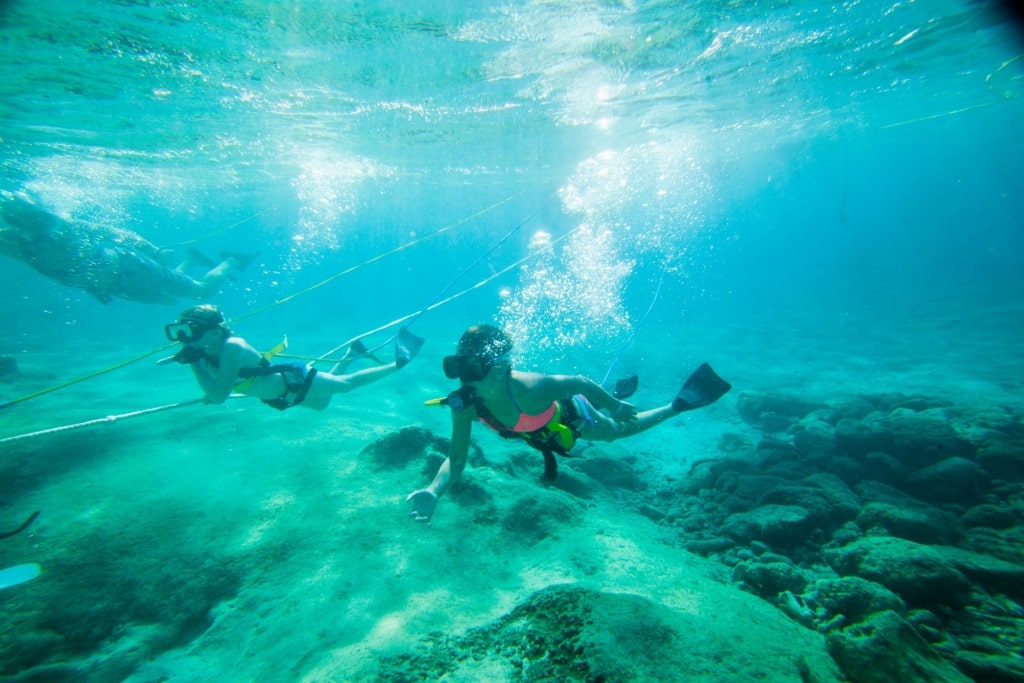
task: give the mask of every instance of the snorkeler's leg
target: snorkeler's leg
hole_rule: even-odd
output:
[[[671,404],[644,411],[638,413],[635,420],[628,422],[620,422],[596,410],[592,417],[592,422],[586,425],[581,431],[582,438],[594,441],[612,441],[637,434],[655,426],[678,414],[678,412],[673,410]]]
[[[373,355],[362,341],[358,339],[349,346],[341,360],[332,367],[328,374],[337,375],[344,375],[349,365],[354,361],[364,357],[368,358],[379,364],[383,364],[383,361]]]
[[[320,398],[326,397],[328,401],[333,394],[345,393],[385,378],[398,370],[395,363],[386,364],[365,369],[350,374],[340,375],[328,373],[317,373],[307,395],[307,400],[312,398],[315,404]]]
[[[232,271],[244,271],[256,257],[258,252],[245,253],[237,252],[223,252],[221,255],[222,261],[211,268],[200,278],[203,290],[203,298],[213,294],[225,279],[232,277]]]
[[[350,374],[340,376],[344,381],[346,387],[340,391],[349,391],[378,381],[394,373],[399,369],[396,363],[392,362],[387,364],[364,369]]]
[[[582,430],[585,437],[594,440],[613,440],[643,432],[678,414],[710,405],[722,397],[731,389],[731,385],[716,374],[709,364],[704,363],[692,373],[671,403],[660,407],[638,413],[635,420],[627,422],[619,422],[597,411],[594,422]]]

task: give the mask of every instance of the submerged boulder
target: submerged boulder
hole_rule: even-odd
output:
[[[732,514],[723,522],[722,531],[735,539],[744,543],[756,540],[762,541],[773,547],[780,548],[790,548],[802,544],[816,527],[815,515],[808,509],[793,505],[771,505],[762,506],[750,511]]]
[[[910,475],[905,484],[906,488],[920,498],[933,502],[946,503],[969,501],[988,488],[990,482],[988,473],[973,461],[959,456],[955,456],[918,470]]]
[[[953,542],[959,535],[957,519],[951,514],[932,506],[914,501],[901,504],[896,504],[885,502],[872,502],[863,507],[857,517],[857,525],[864,530],[881,529],[890,535],[923,544],[944,544]]]
[[[774,486],[763,494],[757,502],[762,505],[768,504],[791,505],[801,507],[809,511],[819,527],[835,528],[855,517],[861,505],[859,498],[839,477],[831,474],[818,473],[807,476],[799,482]]]
[[[881,584],[858,577],[852,576],[836,579],[827,579],[816,582],[812,588],[816,604],[832,615],[845,615],[847,624],[855,623],[874,613],[888,610],[903,614],[906,610],[904,602],[894,593]]]
[[[1024,479],[1024,442],[1019,441],[992,442],[979,448],[975,457],[976,462],[994,477],[1003,479],[1016,480]]]
[[[583,508],[575,498],[554,489],[546,489],[520,498],[510,507],[501,522],[504,532],[519,541],[529,545],[549,537],[558,537],[563,527],[575,525],[579,523]]]
[[[998,653],[963,650],[956,653],[955,657],[957,666],[974,680],[989,683],[1018,683],[1024,679],[1024,658],[1013,652]]]
[[[793,444],[802,455],[802,459],[816,464],[823,463],[837,454],[834,426],[826,421],[808,418],[792,426],[788,431],[793,440]]]
[[[823,405],[809,402],[797,397],[753,391],[744,391],[739,394],[737,401],[737,409],[741,418],[749,425],[771,432],[784,431],[790,426],[814,411],[824,407]]]
[[[798,594],[803,592],[809,581],[807,574],[789,562],[753,559],[738,563],[734,568],[733,579],[743,587],[763,598],[773,598],[783,591],[790,591]]]
[[[817,637],[794,625],[791,632],[778,622],[763,624],[757,617],[748,622],[728,610],[717,614],[694,609],[674,610],[637,595],[604,592],[573,585],[554,585],[537,592],[495,621],[454,636],[432,632],[414,652],[391,654],[380,659],[376,680],[427,680],[474,681],[493,680],[554,681],[620,681],[716,683],[723,680],[798,683],[811,680],[821,683],[836,683],[841,679],[835,665],[822,651],[808,645]]]
[[[574,468],[609,488],[620,488],[632,491],[644,491],[648,486],[636,473],[632,465],[622,459],[605,457],[584,458],[572,464]]]
[[[898,485],[906,480],[909,470],[898,459],[887,453],[879,451],[873,451],[866,454],[863,459],[864,474],[867,478],[892,485]]]
[[[981,504],[967,510],[961,518],[966,527],[984,527],[998,530],[1005,529],[1018,525],[1022,521],[1014,511],[1009,507],[990,504]]]
[[[384,435],[362,449],[360,455],[369,459],[377,468],[400,468],[424,456],[425,452],[430,451],[446,454],[448,447],[448,441],[438,437],[428,430],[418,426],[408,426]]]
[[[954,666],[939,656],[921,637],[910,624],[894,611],[888,610],[869,615],[863,622],[844,629],[831,632],[826,641],[830,653],[850,680],[862,683],[973,683]]]
[[[873,413],[863,420],[843,419],[837,424],[835,433],[837,446],[840,452],[862,460],[870,452],[884,452],[890,454],[910,469],[914,470],[926,467],[949,457],[959,456],[969,458],[973,456],[974,447],[956,432],[943,408],[930,408],[919,412],[906,408],[898,408],[887,414]]]
[[[996,529],[985,527],[976,527],[969,530],[959,545],[965,549],[1007,561],[1012,563],[1024,565],[1024,526],[1016,525],[1005,529]]]
[[[841,576],[856,576],[882,584],[902,598],[908,605],[928,607],[935,604],[958,606],[966,603],[972,587],[969,579],[941,552],[934,547],[892,537],[865,537],[840,548],[833,548],[825,551],[826,562]]]

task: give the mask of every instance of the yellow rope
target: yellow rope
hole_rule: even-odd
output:
[[[162,245],[166,248],[175,248],[190,245],[228,232],[260,216],[270,209],[264,209],[225,227],[219,230],[207,234],[197,238],[167,245]]]
[[[49,387],[11,400],[0,405],[0,409],[6,408],[16,404],[78,383],[108,373],[139,361],[160,352],[165,351],[175,346],[176,342],[149,351],[129,359],[103,369],[86,374],[54,386]]]
[[[438,308],[485,285],[535,257],[540,252],[534,252],[514,262],[473,285],[446,298],[438,301],[418,311],[408,314],[376,328],[363,333],[344,342],[328,351],[322,357],[312,360],[316,361],[326,361],[327,357],[348,346],[358,340],[390,328]],[[552,245],[556,244],[567,238],[580,229],[583,225],[581,224],[552,241]]]
[[[434,303],[422,309],[406,315],[347,340],[319,357],[310,357],[276,353],[277,357],[307,360],[313,362],[341,362],[328,357],[362,338],[385,330],[436,309],[482,287],[535,257],[538,251],[520,259],[497,271],[467,288]],[[122,414],[0,439],[1,444],[32,437],[70,430],[98,424],[109,424],[119,420],[192,405],[200,402],[204,399],[196,399],[191,401],[163,406]],[[171,344],[112,367],[61,385],[63,386],[95,376],[170,348]],[[560,237],[552,241],[552,246],[567,238],[580,229],[583,225],[579,225]],[[287,338],[265,355],[272,354],[280,349],[287,348]],[[55,387],[17,400],[22,400],[59,388]],[[14,404],[16,400],[0,406],[0,408]],[[241,397],[233,393],[231,398]]]
[[[441,235],[495,209],[511,200],[523,192],[510,196],[478,212],[429,234],[398,246],[345,269],[304,289],[232,319],[230,323],[234,323],[260,314],[318,289],[340,278],[387,257],[401,252],[412,247]]]
[[[276,301],[268,305],[232,319],[229,323],[235,323],[284,304],[340,278],[386,257],[400,252],[443,234],[499,207],[525,192],[523,190],[469,216],[429,234],[398,246],[339,272],[305,289]],[[102,375],[132,364],[153,355],[174,347],[176,342],[152,350],[111,366],[11,400],[0,404],[0,410],[17,404]],[[240,222],[243,222],[259,215],[258,213]]]

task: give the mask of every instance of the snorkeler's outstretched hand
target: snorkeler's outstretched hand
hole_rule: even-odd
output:
[[[412,502],[412,507],[409,515],[414,521],[425,523],[429,525],[437,504],[438,498],[435,494],[428,490],[416,490],[407,496],[406,502]]]
[[[621,401],[619,406],[612,415],[613,419],[621,423],[631,423],[636,421],[637,417],[637,408],[629,402]]]

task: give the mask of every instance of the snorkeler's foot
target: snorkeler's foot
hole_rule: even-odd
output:
[[[249,252],[242,252],[226,251],[219,254],[222,260],[226,261],[230,259],[233,260],[233,267],[240,271],[244,271],[260,253],[259,251]]]
[[[398,368],[402,368],[415,358],[424,344],[425,340],[413,334],[403,327],[399,331],[395,343],[395,363]]]
[[[731,385],[715,373],[709,364],[703,362],[685,382],[672,403],[672,408],[677,412],[689,411],[709,405],[715,402],[731,389]]]
[[[350,345],[348,350],[345,355],[345,359],[350,362],[364,357],[372,360],[379,364],[384,364],[384,361],[373,355],[362,340],[357,340]]]
[[[362,341],[357,339],[355,342],[351,343],[343,356],[330,370],[330,374],[337,375],[345,374],[351,363],[357,360],[365,358],[369,359],[380,365],[384,365],[385,362],[373,354]]]

